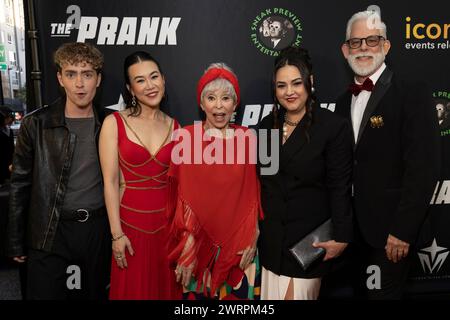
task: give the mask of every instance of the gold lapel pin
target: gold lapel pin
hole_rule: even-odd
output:
[[[371,127],[374,128],[381,128],[384,124],[384,122],[382,116],[372,116],[370,119]]]

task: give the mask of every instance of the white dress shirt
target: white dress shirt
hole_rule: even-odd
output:
[[[364,112],[371,95],[370,91],[363,90],[356,96],[352,95],[351,108],[351,117],[354,134],[355,143],[356,143],[360,127]],[[372,81],[374,85],[375,85],[381,75],[386,68],[386,64],[384,62],[382,65],[374,74],[369,77]],[[355,84],[362,85],[362,83],[360,83],[354,78]]]

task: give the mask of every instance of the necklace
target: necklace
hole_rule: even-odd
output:
[[[283,137],[284,141],[286,141],[288,137],[288,125],[291,126],[295,127],[296,126],[299,124],[300,120],[295,122],[291,121],[287,119],[287,114],[284,115],[283,132]]]
[[[288,125],[293,126],[297,126],[299,124],[300,120],[298,121],[294,121],[296,122],[290,121],[287,117],[287,112],[284,116],[284,122]]]

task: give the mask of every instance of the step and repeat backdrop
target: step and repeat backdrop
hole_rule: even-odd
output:
[[[352,78],[340,49],[345,37],[346,23],[353,13],[375,5],[387,25],[388,37],[393,45],[386,60],[389,67],[402,76],[427,81],[432,92],[440,125],[444,167],[430,204],[433,228],[432,242],[424,245],[415,253],[415,261],[411,276],[411,290],[422,292],[450,292],[450,193],[450,77],[450,2],[438,0],[420,1],[361,1],[343,0],[338,2],[330,0],[312,1],[263,0],[253,1],[231,0],[166,0],[162,1],[76,0],[34,0],[38,34],[40,63],[43,74],[43,103],[48,104],[58,97],[59,91],[52,59],[53,51],[64,42],[74,41],[95,43],[105,55],[104,79],[99,97],[100,105],[113,109],[120,108],[123,83],[123,60],[129,54],[138,50],[148,51],[159,61],[166,77],[168,100],[165,110],[185,126],[200,118],[196,97],[196,82],[211,62],[225,62],[235,70],[241,85],[241,103],[234,120],[246,126],[253,126],[272,109],[271,77],[274,59],[282,48],[294,44],[309,49],[314,66],[316,91],[322,108],[334,109],[336,99],[347,87]]]

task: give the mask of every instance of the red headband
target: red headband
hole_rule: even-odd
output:
[[[200,79],[197,86],[197,99],[199,106],[201,102],[201,94],[205,86],[212,81],[218,78],[223,78],[230,82],[234,88],[236,94],[237,100],[237,105],[239,105],[240,99],[240,93],[239,84],[237,78],[229,71],[225,69],[219,68],[212,68],[205,73]]]

